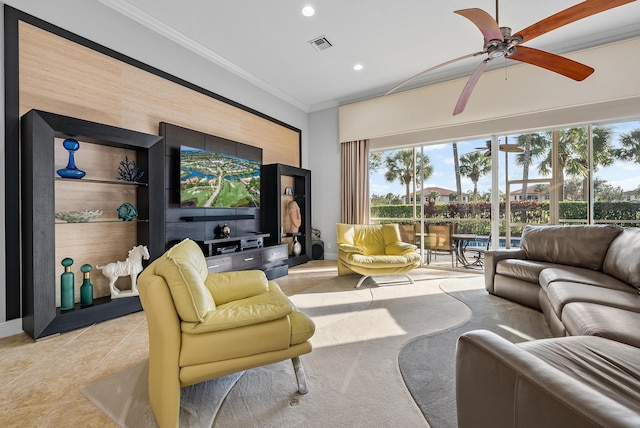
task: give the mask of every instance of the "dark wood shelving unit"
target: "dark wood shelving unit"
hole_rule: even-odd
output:
[[[304,169],[282,164],[268,164],[261,167],[261,204],[262,208],[261,229],[264,233],[269,233],[270,237],[266,239],[266,243],[270,245],[283,244],[283,238],[297,237],[302,246],[302,250],[299,256],[290,255],[286,262],[290,267],[309,261],[311,257],[311,171]],[[299,232],[291,233],[283,231],[283,219],[287,214],[283,206],[285,200],[295,200],[300,207],[302,222]],[[283,177],[285,181],[292,182],[293,195],[285,195],[285,188],[291,186],[283,185]]]
[[[21,266],[23,311],[22,316],[23,330],[35,339],[72,330],[142,309],[138,296],[112,300],[108,297],[97,299],[94,305],[61,312],[56,306],[56,264],[55,255],[56,239],[63,239],[74,232],[66,230],[80,224],[76,222],[65,227],[65,234],[56,238],[56,228],[63,224],[55,222],[55,182],[61,180],[83,184],[80,180],[55,178],[54,155],[54,138],[74,138],[82,141],[108,147],[135,151],[138,165],[145,171],[144,183],[131,183],[115,180],[97,180],[83,179],[87,182],[138,186],[136,194],[136,207],[143,221],[136,222],[137,242],[147,246],[153,260],[164,252],[164,193],[163,184],[164,150],[161,137],[37,110],[31,110],[21,118],[21,149],[22,153],[21,190],[22,213],[21,226],[22,238],[21,242],[22,260]],[[86,228],[80,226],[78,235]],[[90,243],[87,245],[101,245],[101,243]]]

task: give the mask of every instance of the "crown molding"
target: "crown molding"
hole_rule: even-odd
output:
[[[226,70],[280,99],[305,112],[309,113],[309,106],[263,80],[208,48],[163,22],[155,18],[124,0],[98,0],[98,2],[110,8],[128,18],[144,26]]]

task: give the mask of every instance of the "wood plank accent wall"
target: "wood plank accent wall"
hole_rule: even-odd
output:
[[[300,137],[299,132],[168,80],[22,21],[19,24],[19,39],[20,117],[32,108],[152,134],[158,134],[159,123],[163,121],[262,148],[263,152],[263,163],[281,163],[300,167]]]
[[[5,104],[5,212],[6,320],[18,318],[21,313],[20,252],[20,173],[19,118],[32,109],[40,110],[146,133],[158,135],[160,122],[167,122],[261,148],[264,163],[281,163],[299,167],[301,160],[301,130],[269,116],[83,38],[4,4]]]

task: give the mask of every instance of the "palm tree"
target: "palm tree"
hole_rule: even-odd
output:
[[[395,152],[387,156],[384,160],[386,167],[385,179],[389,182],[399,181],[400,183],[405,185],[406,194],[405,195],[407,204],[410,200],[410,186],[414,180],[414,149],[403,149]],[[422,181],[428,180],[431,176],[433,172],[433,168],[430,163],[430,158],[426,155],[422,155],[416,152],[417,172],[419,175],[421,170],[423,171]]]
[[[583,200],[587,199],[588,188],[587,184],[589,168],[588,153],[588,127],[562,129],[558,131],[558,152],[557,156],[559,166],[560,200],[564,200],[563,188],[565,180],[565,176],[580,177],[583,182]],[[598,170],[598,166],[609,166],[615,161],[615,153],[611,141],[611,132],[609,128],[594,126],[593,131],[593,154],[594,172]],[[530,147],[530,155],[532,159],[542,159],[538,166],[538,171],[541,175],[550,176],[552,167],[552,132],[531,134]],[[524,153],[517,156],[517,163],[524,166]],[[521,138],[523,144],[526,138]]]
[[[640,164],[640,128],[619,136],[619,141],[622,147],[614,150],[615,156],[624,161],[632,161],[637,164]]]
[[[382,164],[382,158],[383,152],[379,151],[375,152],[370,152],[369,155],[369,171],[370,173],[374,172],[378,170]]]
[[[440,193],[434,190],[434,191],[429,192],[427,195],[427,201],[431,201],[432,199],[436,202],[441,195]]]
[[[453,151],[454,165],[456,184],[456,193],[458,202],[462,202],[462,195],[461,178],[459,160],[458,152],[457,147],[457,143],[453,141],[452,145]]]
[[[474,189],[473,193],[475,202],[478,200],[477,184],[480,178],[491,171],[491,163],[490,158],[486,157],[483,153],[475,151],[465,154],[460,157],[460,174],[472,180],[474,184]]]

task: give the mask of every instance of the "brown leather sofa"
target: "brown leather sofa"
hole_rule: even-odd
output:
[[[478,331],[467,333],[459,339],[457,353],[457,398],[459,427],[463,427],[614,426],[640,426],[640,328],[640,229],[592,225],[588,226],[528,226],[524,228],[520,250],[490,250],[485,255],[485,284],[488,292],[542,311],[555,338],[513,344],[490,332]]]

